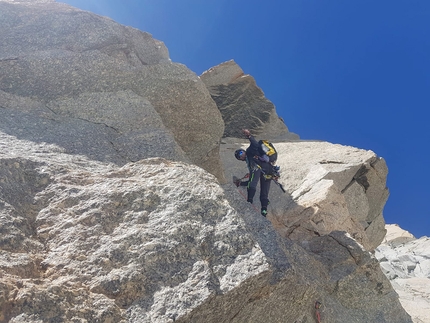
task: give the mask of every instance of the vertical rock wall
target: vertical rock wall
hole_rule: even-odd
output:
[[[218,157],[219,141],[225,128],[222,117],[205,86],[196,75],[183,65],[170,62],[166,47],[147,33],[118,24],[112,20],[59,3],[26,1],[22,2],[0,1],[1,19],[0,70],[0,108],[9,118],[0,120],[0,130],[25,139],[34,139],[57,144],[65,148],[68,152],[87,155],[94,159],[122,164],[148,157],[163,156],[174,160],[189,161],[203,167],[223,180]],[[15,123],[21,126],[10,127]],[[61,133],[67,133],[66,139]]]

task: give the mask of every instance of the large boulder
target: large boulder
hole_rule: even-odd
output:
[[[254,78],[250,75],[244,74],[243,70],[232,60],[230,60],[211,68],[203,73],[200,77],[207,87],[222,114],[225,124],[224,137],[241,137],[241,129],[247,128],[253,133],[270,140],[280,139],[287,140],[296,140],[299,138],[296,134],[289,132],[287,127],[282,119],[277,115],[275,107],[272,102],[267,99],[262,90],[258,87]]]
[[[36,138],[62,146],[70,152],[87,155],[98,160],[122,164],[159,154],[173,160],[184,161],[189,160],[223,179],[218,156],[219,142],[224,130],[224,124],[220,113],[202,81],[184,65],[171,62],[166,48],[162,42],[153,39],[151,35],[133,28],[123,26],[109,19],[62,4],[49,1],[10,1],[0,0],[1,17],[0,24],[1,41],[0,48],[0,105],[6,113],[14,117],[21,115],[18,128],[9,127],[9,121],[0,120],[0,129],[18,137],[30,140]],[[76,141],[72,148],[61,132],[68,133],[76,127],[73,137]]]
[[[343,231],[347,232],[368,250],[372,251],[380,244],[385,235],[384,221],[382,211],[389,194],[386,185],[387,168],[384,160],[371,151],[367,151],[352,147],[333,144],[326,142],[300,141],[296,142],[274,142],[275,147],[278,153],[278,164],[281,169],[281,177],[279,181],[287,192],[283,192],[272,182],[269,198],[271,202],[269,208],[269,217],[279,232],[284,236],[303,243],[315,236],[326,235],[333,231]],[[225,173],[227,178],[234,176],[242,177],[247,171],[245,163],[237,161],[234,157],[234,151],[240,147],[245,148],[250,144],[245,141],[234,138],[225,138],[221,149]]]
[[[254,211],[230,183],[220,187],[213,176],[198,167],[159,158],[155,158],[127,164],[121,167],[91,160],[84,156],[66,155],[61,147],[44,143],[36,144],[0,132],[0,254],[0,294],[1,322],[261,322],[312,322],[316,316],[315,301],[321,302],[320,315],[324,321],[338,323],[346,321],[361,323],[411,323],[410,317],[403,311],[386,277],[382,274],[377,261],[344,232],[332,232],[328,235],[311,239],[305,248],[278,235],[273,229],[271,223]]]
[[[423,323],[427,322],[430,315],[430,237],[422,237],[418,239],[408,232],[404,230],[396,224],[386,225],[387,230],[387,234],[380,246],[376,250],[375,256],[379,261],[384,274],[389,278],[392,285],[398,294],[402,305],[411,316],[414,323]]]

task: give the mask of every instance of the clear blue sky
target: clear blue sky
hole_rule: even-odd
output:
[[[199,75],[204,71],[227,60],[234,59],[246,73],[252,75],[292,132],[299,134],[302,139],[316,139],[372,150],[386,160],[389,169],[388,184],[390,196],[383,213],[387,223],[396,223],[416,236],[430,235],[430,121],[428,115],[430,99],[430,0],[398,0],[265,0],[63,0],[73,6],[109,17],[120,23],[149,32],[168,47],[172,61],[182,63]]]

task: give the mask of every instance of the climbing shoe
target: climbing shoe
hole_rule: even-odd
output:
[[[261,215],[265,217],[267,216],[267,209],[263,208],[261,210]]]

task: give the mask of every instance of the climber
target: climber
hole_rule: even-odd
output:
[[[246,161],[249,172],[249,178],[246,182],[236,178],[235,177],[234,182],[236,186],[247,186],[247,201],[252,204],[258,182],[260,180],[260,191],[261,213],[263,216],[267,216],[267,209],[269,202],[268,196],[269,194],[271,180],[275,176],[279,177],[279,167],[272,165],[269,158],[261,149],[261,141],[259,142],[251,135],[249,129],[243,129],[242,132],[250,141],[250,145],[246,150],[240,149],[235,151],[235,158],[242,161]]]

